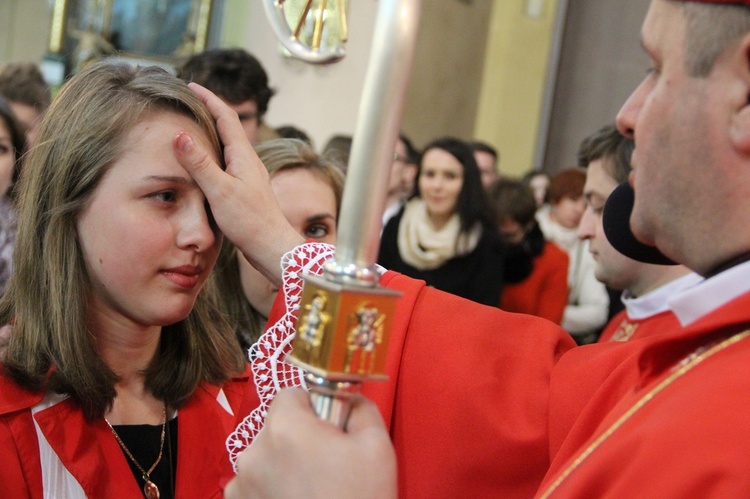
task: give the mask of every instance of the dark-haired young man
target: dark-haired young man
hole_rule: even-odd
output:
[[[673,295],[700,281],[701,277],[681,265],[655,265],[634,260],[618,252],[607,239],[604,232],[602,217],[604,206],[613,190],[627,180],[631,170],[630,159],[634,145],[633,140],[622,135],[614,125],[607,125],[585,139],[581,144],[578,154],[579,166],[587,169],[584,197],[587,206],[578,228],[578,238],[589,240],[589,250],[595,259],[595,277],[610,288],[623,291],[622,301],[626,308],[611,319],[600,335],[598,342],[615,341],[626,341],[650,335],[668,333],[679,325],[677,319],[669,309],[667,301]]]
[[[237,112],[246,134],[252,144],[259,142],[259,131],[270,100],[275,91],[269,87],[267,74],[257,58],[242,49],[210,49],[192,56],[178,69],[178,76],[184,80],[197,83],[212,91]]]

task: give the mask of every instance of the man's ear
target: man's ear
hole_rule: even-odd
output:
[[[750,33],[742,38],[739,45],[736,50],[737,57],[736,59],[737,65],[736,69],[737,81],[739,85],[744,85],[744,99],[732,117],[730,131],[730,138],[733,145],[737,151],[750,156]]]

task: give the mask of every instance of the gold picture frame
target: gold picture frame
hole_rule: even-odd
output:
[[[168,66],[176,64],[183,58],[204,50],[208,43],[216,0],[54,0],[48,50],[50,56],[56,58],[65,64],[67,74],[74,73],[90,61],[109,56]]]

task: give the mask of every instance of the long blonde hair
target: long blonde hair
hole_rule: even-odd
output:
[[[70,395],[90,418],[101,417],[114,400],[116,376],[98,355],[87,324],[88,302],[91,285],[77,236],[76,221],[110,166],[121,154],[124,140],[134,125],[156,112],[173,112],[192,118],[205,133],[218,158],[223,156],[211,114],[182,81],[155,67],[137,68],[104,62],[90,65],[67,82],[43,119],[36,147],[29,155],[19,184],[19,214],[13,273],[8,290],[0,303],[0,322],[14,322],[4,361],[4,370],[20,385],[32,390],[50,390]],[[157,397],[176,407],[184,404],[200,382],[221,383],[244,368],[244,359],[232,331],[218,313],[204,290],[199,293],[194,308],[184,320],[163,328],[158,350],[146,372],[146,387]]]

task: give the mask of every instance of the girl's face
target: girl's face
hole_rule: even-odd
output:
[[[9,128],[4,120],[0,117],[0,196],[5,195],[11,185],[16,157]]]
[[[586,202],[583,196],[582,196],[577,199],[573,199],[569,197],[565,197],[552,206],[553,219],[562,226],[569,229],[574,229],[578,227],[586,207]]]
[[[420,196],[426,203],[428,213],[432,219],[445,222],[455,213],[458,199],[463,185],[463,166],[455,157],[446,151],[435,148],[428,151],[424,154],[421,165],[421,172],[418,179]]]
[[[305,238],[333,244],[336,240],[337,209],[335,194],[332,187],[325,181],[307,168],[295,168],[276,172],[271,179],[271,185],[283,213],[292,226]],[[238,253],[239,270],[244,293],[251,305],[265,317],[268,317],[277,293],[278,289],[252,266],[242,255]]]
[[[210,149],[206,135],[190,118],[175,113],[159,112],[150,116],[136,126],[126,135],[121,156],[109,167],[77,221],[77,231],[92,289],[90,300],[91,314],[98,322],[128,327],[166,326],[184,319],[192,309],[196,298],[214,266],[220,247],[221,237],[212,221],[204,195],[189,175],[179,164],[172,149],[172,140],[179,131],[186,131]]]

